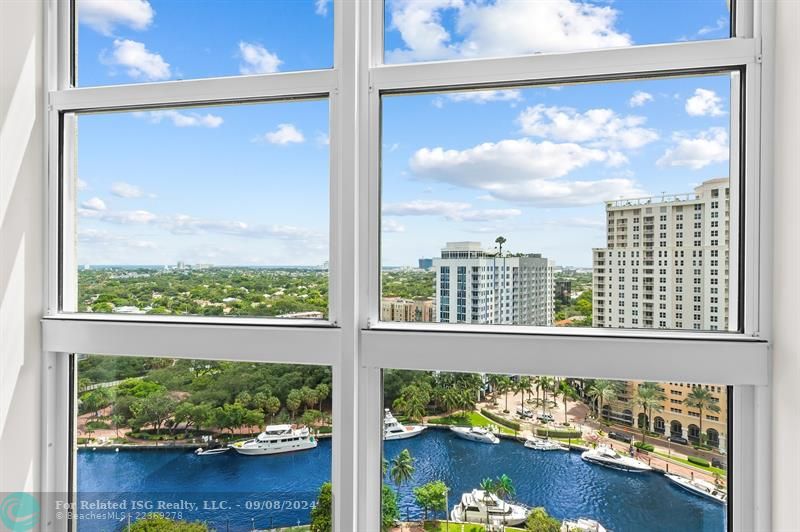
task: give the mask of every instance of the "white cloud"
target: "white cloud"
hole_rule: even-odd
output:
[[[143,196],[143,193],[140,187],[124,182],[116,182],[112,184],[111,190],[112,194],[119,197],[131,199],[132,198],[138,198]]]
[[[507,90],[487,90],[475,91],[459,92],[447,94],[447,98],[454,102],[471,102],[479,104],[484,104],[488,102],[499,101],[520,101],[522,98],[520,91],[512,88]]]
[[[702,36],[717,32],[724,30],[729,30],[730,24],[728,17],[720,17],[713,26],[706,25],[700,28],[697,32],[697,36]]]
[[[80,22],[109,37],[117,25],[126,26],[135,30],[146,30],[153,21],[154,12],[149,2],[145,0],[81,0],[77,9]]]
[[[96,211],[105,211],[107,207],[105,203],[101,198],[97,197],[93,197],[81,203],[81,207],[85,209]]]
[[[724,114],[722,106],[722,99],[712,90],[697,88],[693,96],[687,99],[685,105],[686,112],[691,116],[720,116]]]
[[[615,29],[617,11],[609,6],[599,6],[575,0],[549,0],[545,2],[527,2],[515,0],[497,0],[493,3],[476,0],[392,0],[390,4],[391,29],[398,30],[406,48],[391,50],[387,53],[388,62],[403,62],[448,59],[462,57],[504,56],[537,53],[625,46],[633,44],[630,36]],[[442,21],[443,15],[454,18],[455,40]]]
[[[305,142],[305,138],[301,131],[296,128],[293,124],[287,123],[278,124],[278,128],[274,131],[266,133],[263,138],[268,142],[272,144],[285,145],[293,143],[301,143]]]
[[[727,161],[729,157],[729,145],[727,131],[723,128],[714,127],[701,132],[695,137],[691,137],[679,133],[673,134],[674,147],[667,149],[663,156],[656,162],[660,166],[685,166],[695,170],[701,169],[710,164]]]
[[[208,113],[204,115],[192,112],[186,113],[175,110],[161,110],[157,111],[152,111],[145,113],[136,113],[136,116],[147,116],[152,123],[159,123],[165,119],[170,120],[175,127],[197,127],[216,128],[220,126],[224,121],[222,117]]]
[[[550,107],[541,104],[526,108],[519,116],[517,120],[524,134],[546,138],[553,141],[588,142],[595,147],[606,146],[630,149],[636,149],[656,140],[658,136],[655,130],[640,127],[646,122],[646,118],[632,115],[620,116],[610,109],[590,109],[582,113],[568,107]]]
[[[405,232],[405,226],[396,220],[390,218],[386,218],[381,221],[381,228],[382,232],[387,233],[398,233]]]
[[[606,165],[613,168],[623,166],[629,163],[629,159],[621,152],[612,150],[608,152],[608,158],[606,162]]]
[[[131,78],[152,81],[165,80],[171,77],[170,65],[157,53],[149,51],[143,43],[127,39],[115,39],[113,43],[113,50],[111,56],[104,55],[100,58],[106,64],[123,67]]]
[[[654,99],[653,95],[647,92],[641,91],[635,91],[629,100],[629,107],[640,107],[644,105],[649,102],[652,102]]]
[[[330,2],[330,0],[315,0],[315,14],[322,16],[326,16],[328,13],[328,5]]]
[[[441,216],[452,221],[482,222],[494,220],[502,220],[518,216],[523,213],[518,209],[473,209],[469,203],[437,200],[411,200],[413,201],[385,204],[382,210],[384,215],[405,216]]]
[[[553,205],[587,205],[622,196],[641,195],[641,191],[630,178],[618,178],[589,181],[570,181],[561,179],[572,171],[594,163],[609,162],[609,155],[606,151],[584,147],[574,143],[555,143],[547,141],[536,143],[528,139],[513,139],[492,143],[486,143],[464,150],[446,150],[440,147],[419,149],[412,157],[409,163],[412,170],[419,177],[484,191],[497,199]]]
[[[80,190],[84,190],[88,188],[88,183],[82,179],[78,178],[77,181],[77,189]]]
[[[81,243],[88,244],[97,244],[105,246],[112,245],[127,248],[150,249],[154,249],[158,246],[150,241],[131,238],[101,230],[93,229],[82,229],[78,231],[78,239]]]
[[[260,44],[241,41],[239,44],[239,55],[243,62],[240,65],[240,73],[245,75],[252,74],[261,74],[277,72],[283,61],[276,54],[269,51]]]
[[[91,218],[110,223],[123,225],[134,224],[148,224],[157,220],[158,216],[148,211],[143,210],[127,211],[99,211],[82,208],[78,208],[78,214],[83,217]]]
[[[329,134],[322,132],[318,132],[316,138],[317,143],[322,146],[329,146],[330,144],[330,138]]]

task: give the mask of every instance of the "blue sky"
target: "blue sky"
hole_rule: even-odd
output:
[[[478,240],[488,245],[502,231],[512,251],[542,252],[560,264],[589,265],[592,247],[603,245],[603,200],[632,195],[688,191],[702,180],[727,175],[730,81],[725,75],[706,77],[385,98],[383,124],[383,264],[412,266],[419,257],[435,255],[447,240]],[[328,257],[328,102],[311,101],[80,116],[78,124],[79,262],[93,264],[166,264],[178,262],[242,265],[322,264]],[[333,5],[323,0],[212,1],[79,0],[78,85],[89,86],[329,68],[332,63]],[[655,1],[497,0],[391,0],[386,11],[386,62],[430,60],[557,51],[726,37],[729,18],[725,0]]]

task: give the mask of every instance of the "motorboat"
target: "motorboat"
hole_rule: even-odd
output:
[[[266,427],[264,431],[255,438],[236,442],[230,445],[236,452],[246,455],[267,455],[306,450],[316,448],[318,443],[307,427],[298,428],[292,425],[271,425]]]
[[[384,432],[384,440],[394,440],[411,438],[418,435],[424,431],[426,427],[419,425],[410,425],[406,426],[399,422],[392,414],[389,409],[385,409],[385,415],[383,424]]]
[[[561,528],[561,532],[607,532],[606,528],[596,520],[585,518],[579,518],[575,520],[566,520],[562,522]]]
[[[224,446],[217,442],[213,442],[206,447],[200,447],[195,450],[194,453],[199,456],[215,455],[224,453],[230,450],[230,447]]]
[[[626,456],[622,456],[610,447],[606,446],[600,446],[583,452],[581,456],[584,461],[627,472],[637,472],[652,471],[651,467],[643,462],[634,458]]]
[[[453,507],[450,514],[451,520],[455,522],[514,526],[524,523],[530,510],[524,506],[504,501],[492,493],[477,488],[468,493],[463,493],[460,502]]]
[[[712,483],[699,479],[690,479],[669,473],[665,473],[665,477],[680,488],[706,498],[723,504],[727,504],[727,493]]]
[[[495,434],[483,427],[465,427],[451,426],[450,430],[460,437],[469,440],[481,443],[495,444],[499,444],[499,439]]]
[[[535,450],[544,451],[562,450],[564,451],[569,450],[568,447],[557,441],[534,437],[532,438],[528,438],[524,443],[524,447]]]

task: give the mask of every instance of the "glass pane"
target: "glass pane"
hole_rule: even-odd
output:
[[[76,84],[83,86],[105,85],[242,75],[330,68],[333,61],[333,2],[329,0],[252,0],[245,2],[220,2],[213,0],[196,0],[188,3],[166,0],[76,0],[77,33]]]
[[[421,321],[480,324],[726,330],[735,328],[735,307],[728,288],[737,286],[730,273],[731,227],[735,225],[729,175],[737,175],[737,162],[731,160],[731,137],[738,137],[737,111],[731,112],[731,75],[721,75],[383,97],[382,125],[382,321]]]
[[[65,308],[76,305],[79,312],[232,316],[262,316],[322,319],[328,315],[329,161],[327,101],[295,102],[77,115],[75,176],[77,226],[76,259],[66,262],[68,280],[77,272],[78,300],[64,300]],[[75,250],[66,245],[65,255]]]
[[[399,63],[579,51],[640,45],[729,38],[731,33],[730,1],[723,0],[477,0],[385,0],[385,63]]]
[[[77,355],[76,452],[73,465],[77,489],[74,516],[79,530],[178,530],[177,521],[196,525],[179,530],[259,530],[301,525],[331,517],[330,498],[319,494],[331,486],[331,372],[330,367],[160,358]]]
[[[428,529],[483,532],[487,522],[497,529],[538,531],[679,530],[727,531],[728,518],[727,487],[728,471],[728,387],[718,385],[599,380],[535,376],[384,370],[384,467],[382,517],[384,525],[424,521],[438,521]]]

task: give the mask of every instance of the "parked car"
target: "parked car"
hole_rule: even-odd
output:
[[[555,421],[553,416],[551,414],[547,413],[548,414],[542,414],[538,415],[537,419],[541,422],[544,423],[551,423]]]
[[[711,465],[714,467],[722,469],[726,469],[727,463],[722,461],[718,458],[712,458]]]
[[[688,445],[689,441],[685,438],[679,435],[671,435],[668,439],[670,442],[684,445]]]
[[[516,412],[518,416],[525,418],[529,418],[533,417],[533,413],[528,409],[524,407],[519,407],[521,408],[517,408]]]
[[[613,432],[609,432],[608,437],[615,440],[627,443],[631,443],[633,437],[625,433]]]

